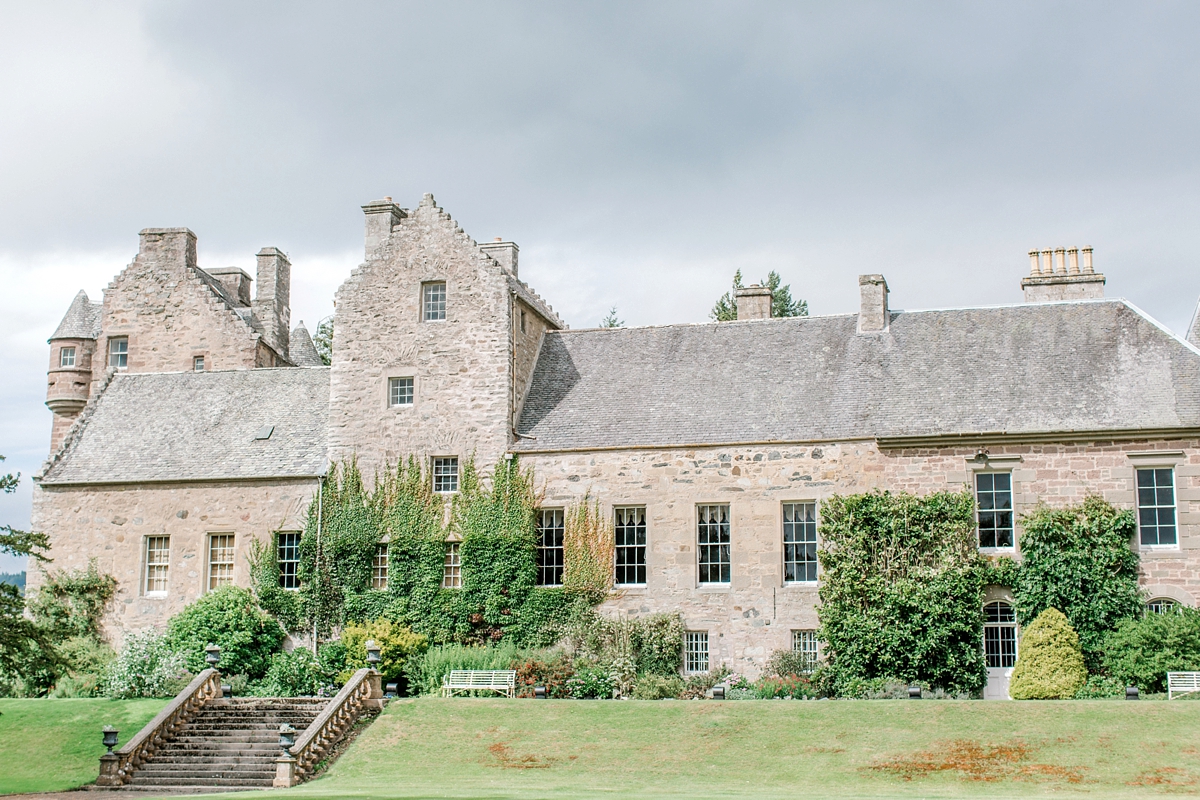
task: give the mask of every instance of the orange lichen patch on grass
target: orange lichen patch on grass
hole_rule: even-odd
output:
[[[494,764],[506,769],[547,769],[552,765],[555,759],[542,757],[532,754],[517,755],[505,742],[492,743],[488,748],[489,753],[496,758],[498,764]]]
[[[1084,768],[1032,763],[1026,763],[1032,748],[1022,741],[997,744],[988,744],[970,740],[952,740],[933,750],[921,751],[870,766],[865,769],[889,774],[907,781],[937,773],[951,773],[972,781],[998,781],[1006,779],[1042,779],[1063,780],[1070,783],[1082,783]]]
[[[1200,777],[1180,768],[1165,767],[1155,770],[1148,770],[1143,772],[1136,778],[1127,784],[1133,786],[1180,787],[1193,787],[1200,784]]]

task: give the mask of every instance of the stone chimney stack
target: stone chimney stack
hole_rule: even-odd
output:
[[[250,293],[251,277],[241,269],[235,266],[231,267],[207,270],[208,274],[219,281],[236,303],[244,308],[252,305]]]
[[[888,288],[884,276],[880,274],[859,275],[860,295],[860,310],[857,329],[859,333],[873,333],[886,331],[890,323],[890,315],[888,303]]]
[[[290,273],[291,265],[286,255],[279,248],[265,247],[257,253],[257,265],[256,294],[252,305],[254,314],[263,325],[263,340],[283,359],[288,360],[290,331]]]
[[[362,206],[365,216],[365,252],[366,258],[370,259],[375,250],[387,241],[394,226],[407,216],[407,212],[394,203],[390,196]]]
[[[1029,251],[1031,268],[1030,275],[1021,281],[1026,303],[1033,303],[1104,298],[1105,276],[1095,272],[1092,262],[1092,247],[1083,248],[1061,248]],[[1081,266],[1079,257],[1081,252],[1083,257]]]
[[[197,264],[197,236],[187,228],[147,228],[139,232],[139,252],[137,259],[141,262],[154,262],[166,267],[175,266],[186,268],[195,268]]]
[[[498,237],[492,242],[481,244],[480,249],[506,268],[515,278],[518,274],[518,258],[519,248],[515,243],[506,241]]]
[[[756,284],[736,290],[735,295],[736,312],[738,320],[767,319],[772,316],[772,291],[768,288]]]

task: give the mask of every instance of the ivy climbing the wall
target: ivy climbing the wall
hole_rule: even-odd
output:
[[[565,572],[568,586],[537,587],[537,496],[531,470],[522,470],[516,457],[500,460],[488,481],[482,480],[472,458],[462,464],[459,493],[449,499],[433,492],[429,473],[412,457],[378,474],[369,488],[354,460],[335,465],[310,507],[300,547],[300,592],[281,591],[274,548],[259,545],[252,554],[253,573],[259,602],[293,630],[326,639],[350,623],[385,619],[406,625],[433,644],[511,642],[518,645],[546,646],[559,638],[573,609],[598,604],[607,588],[593,561],[611,552],[611,527],[600,522],[597,508],[569,508]],[[460,559],[461,586],[444,586],[447,548],[455,545]],[[387,553],[387,586],[379,586],[372,570],[380,547]],[[451,504],[447,522],[445,503]]]
[[[905,493],[878,492],[829,498],[822,505],[822,546],[819,555],[823,570],[819,613],[826,660],[821,677],[826,689],[836,694],[851,694],[860,682],[887,678],[921,683],[954,692],[977,692],[987,680],[981,644],[983,569],[976,547],[973,497],[966,491],[957,493],[942,492],[921,497]]]

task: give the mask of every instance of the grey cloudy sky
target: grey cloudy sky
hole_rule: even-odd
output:
[[[27,476],[45,456],[51,420],[43,402],[48,337],[75,292],[84,287],[94,299],[135,253],[139,228],[186,225],[198,234],[201,266],[253,266],[253,253],[265,244],[282,247],[294,261],[294,316],[312,324],[331,312],[332,292],[362,257],[362,203],[388,194],[410,206],[429,190],[477,241],[503,235],[521,245],[521,274],[576,327],[594,326],[612,304],[629,325],[702,321],[737,267],[756,280],[775,268],[817,315],[856,310],[858,273],[884,272],[897,308],[920,308],[1017,302],[1030,248],[1092,245],[1110,296],[1126,296],[1178,333],[1186,328],[1200,292],[1196,221],[1199,217],[1200,5],[1182,2],[626,3],[221,3],[0,3],[0,451]],[[0,522],[28,523],[28,482],[17,495],[0,498]]]

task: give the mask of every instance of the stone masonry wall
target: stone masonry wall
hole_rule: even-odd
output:
[[[307,506],[315,492],[316,480],[298,481],[202,483],[97,487],[35,487],[32,528],[52,533],[51,571],[85,569],[94,558],[100,571],[117,577],[117,593],[104,618],[104,632],[118,648],[125,634],[152,626],[162,628],[169,618],[205,592],[207,584],[207,545],[210,534],[235,534],[234,584],[246,587],[251,583],[247,558],[251,539],[270,541],[274,531],[303,531]],[[147,536],[170,536],[168,591],[164,597],[146,597],[143,584],[146,540]],[[42,584],[43,575],[33,567],[28,576],[30,592]]]
[[[727,663],[736,671],[756,675],[772,650],[791,647],[791,630],[817,629],[817,584],[783,584],[782,503],[812,501],[819,503],[829,495],[888,489],[920,493],[959,489],[973,482],[975,448],[880,450],[872,440],[809,446],[740,447],[525,455],[545,493],[544,507],[567,506],[590,492],[610,518],[614,505],[646,506],[648,583],[646,587],[618,587],[604,606],[609,613],[630,615],[680,610],[688,630],[709,630],[711,664]],[[1019,516],[1042,501],[1054,506],[1076,503],[1093,490],[1120,507],[1134,506],[1134,466],[1169,464],[1176,466],[1180,548],[1142,552],[1142,582],[1149,596],[1170,596],[1194,606],[1200,598],[1200,440],[1168,442],[1101,443],[991,447],[989,470],[1012,470],[1015,510]],[[696,559],[696,505],[722,502],[730,505],[732,578],[730,586],[699,586]]]
[[[193,356],[204,355],[207,370],[255,368],[259,360],[259,335],[204,284],[195,271],[195,235],[185,229],[150,229],[142,232],[140,254],[104,290],[102,329],[93,363],[92,380],[98,383],[108,366],[108,338],[118,336],[128,336],[128,372],[166,372],[191,370]]]
[[[460,461],[475,452],[480,469],[489,470],[508,448],[512,371],[511,301],[505,274],[497,263],[479,251],[475,243],[426,195],[420,206],[403,219],[338,290],[331,378],[330,457],[334,461],[356,455],[367,477],[384,463],[405,457],[458,456]],[[422,322],[422,285],[431,281],[445,281],[447,291],[446,320]],[[389,377],[414,377],[414,404],[389,408],[386,402]]]
[[[511,429],[515,430],[527,392],[529,388],[543,336],[551,327],[542,316],[534,311],[525,303],[518,299],[514,299],[515,313],[513,313],[514,369]],[[522,314],[525,323],[523,331],[521,327]]]

